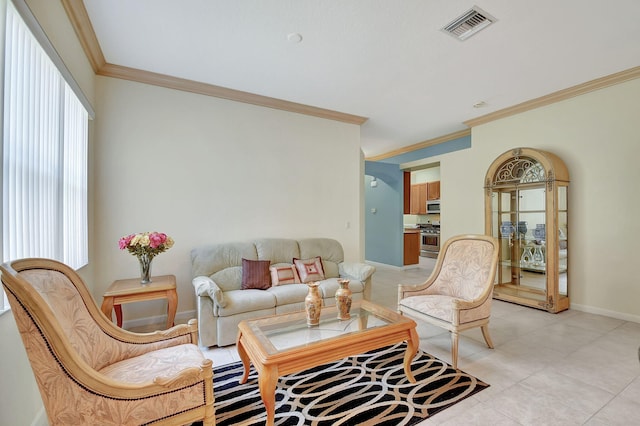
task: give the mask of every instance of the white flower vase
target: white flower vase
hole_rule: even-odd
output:
[[[141,284],[148,284],[152,282],[151,277],[151,264],[154,257],[148,254],[139,254],[138,258],[140,266],[141,280]]]

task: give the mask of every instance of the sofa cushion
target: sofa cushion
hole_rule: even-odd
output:
[[[210,277],[220,288],[223,291],[237,290],[241,289],[242,273],[242,266],[235,266],[233,267],[229,267],[213,274]]]
[[[323,268],[321,256],[317,256],[309,259],[298,259],[294,258],[293,262],[298,272],[300,279],[303,283],[318,281],[325,279],[324,269]]]
[[[303,303],[308,292],[308,285],[299,283],[297,284],[292,284],[281,286],[275,286],[266,291],[275,296],[276,302],[276,306],[280,306],[298,303]]]
[[[344,253],[342,245],[337,240],[326,238],[309,238],[299,240],[298,244],[300,248],[300,258],[305,259],[317,256],[322,258],[324,274],[325,278],[335,278],[339,277],[339,270],[338,265],[344,261]]]
[[[276,286],[286,284],[301,283],[297,270],[295,266],[290,264],[279,264],[277,265],[273,265],[269,268],[271,275],[272,286]]]
[[[258,260],[255,245],[251,242],[238,242],[236,243],[227,243],[205,246],[193,249],[191,252],[192,276],[210,276],[226,268],[238,266],[242,265],[241,258],[253,260]]]
[[[243,290],[250,289],[256,289],[265,290],[271,287],[271,275],[269,270],[270,264],[270,260],[250,260],[242,258],[242,278],[241,287]]]
[[[225,298],[226,304],[224,307],[220,307],[218,311],[219,316],[227,316],[266,309],[273,309],[276,304],[276,296],[268,291],[252,289],[247,290],[233,290],[225,292]]]
[[[272,264],[285,263],[291,263],[291,258],[301,258],[297,240],[288,239],[268,238],[263,239],[258,239],[254,242],[257,255],[259,260],[270,260]]]

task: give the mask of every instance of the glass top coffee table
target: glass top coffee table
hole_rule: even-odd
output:
[[[364,300],[353,303],[350,320],[337,320],[337,307],[323,307],[319,326],[307,326],[305,311],[241,321],[238,327],[237,349],[244,367],[244,373],[239,383],[247,383],[251,362],[257,370],[260,393],[267,412],[267,425],[273,425],[275,414],[275,390],[278,377],[337,360],[404,341],[408,342],[404,358],[404,369],[409,382],[416,383],[411,371],[411,362],[417,352],[419,341],[414,321],[395,312]]]

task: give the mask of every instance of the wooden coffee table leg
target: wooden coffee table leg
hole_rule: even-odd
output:
[[[248,379],[250,368],[250,359],[243,345],[241,339],[242,335],[240,331],[238,334],[236,347],[244,368],[244,375],[240,378],[239,383],[242,384],[246,383]]]
[[[259,387],[261,396],[266,409],[267,417],[266,426],[273,426],[275,419],[275,392],[278,375],[278,371],[277,367],[273,367],[264,367],[258,374]]]
[[[404,363],[403,363],[406,376],[411,383],[416,383],[416,380],[412,373],[411,368],[411,363],[417,352],[418,347],[419,343],[419,338],[414,327],[409,330],[410,338],[406,341],[407,347],[404,358]]]

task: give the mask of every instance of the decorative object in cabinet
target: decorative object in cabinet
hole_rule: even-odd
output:
[[[556,313],[569,308],[568,279],[568,196],[569,174],[565,164],[560,158],[549,152],[528,148],[517,148],[501,154],[490,166],[485,177],[485,232],[500,239],[499,267],[494,288],[494,298]]]

